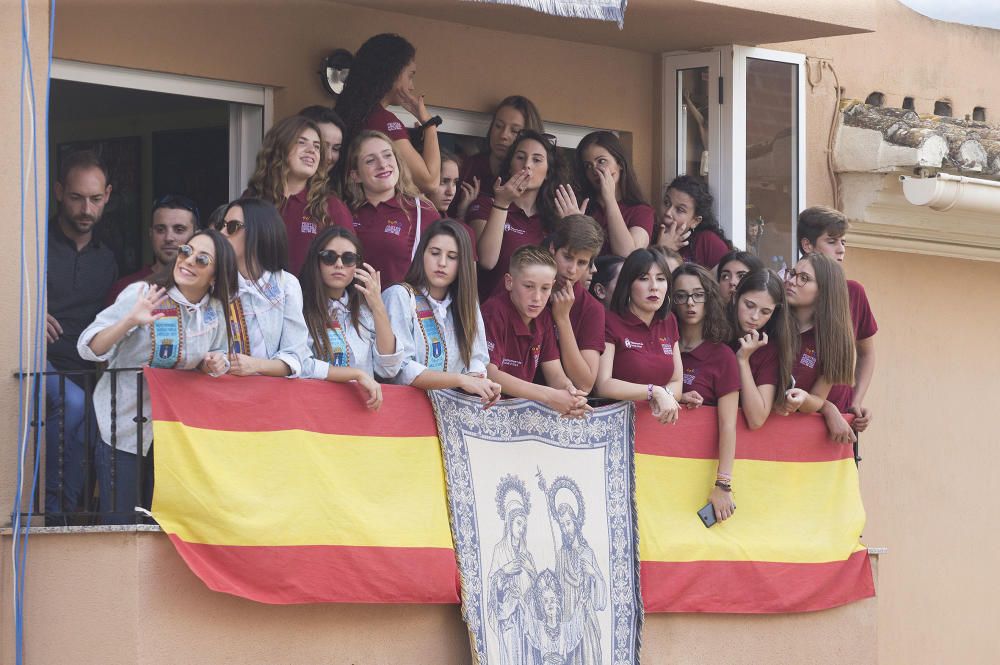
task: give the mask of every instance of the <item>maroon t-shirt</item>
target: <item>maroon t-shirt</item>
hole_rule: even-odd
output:
[[[819,359],[817,355],[814,328],[800,334],[800,345],[792,371],[792,375],[795,381],[795,387],[810,392],[820,375]]]
[[[644,204],[629,205],[619,202],[619,207],[627,227],[631,229],[635,227],[644,229],[651,240],[655,221],[655,212],[651,206]],[[608,232],[607,215],[602,205],[593,202],[588,208],[588,214],[594,218],[605,232],[605,241],[600,253],[601,255],[612,254]]]
[[[553,324],[548,309],[543,309],[539,316],[526,325],[510,299],[510,293],[505,290],[491,298],[481,307],[490,362],[502,371],[522,380],[532,382],[541,363],[560,359],[558,347],[553,334]]]
[[[353,229],[364,247],[364,260],[381,272],[381,283],[386,287],[402,280],[409,268],[417,232],[417,213],[412,201],[408,200],[403,208],[396,196],[375,206],[366,201],[355,210],[353,220]],[[438,211],[426,200],[421,198],[421,233],[440,217]]]
[[[623,316],[608,310],[605,319],[605,341],[616,346],[612,374],[613,378],[633,383],[644,384],[666,385],[673,377],[675,359],[673,355],[673,347],[679,337],[676,319],[672,313],[661,319],[653,319],[649,327],[629,310]]]
[[[717,266],[722,257],[730,251],[728,245],[715,233],[707,230],[693,234],[693,241],[680,252],[685,261],[696,263],[710,270]]]
[[[749,365],[756,386],[769,385],[778,386],[779,382],[778,350],[777,346],[769,342],[768,344],[758,349],[750,356]],[[740,349],[739,342],[735,341],[730,347],[735,353]],[[688,365],[685,363],[685,371]]]
[[[387,135],[390,139],[394,140],[409,139],[409,135],[406,128],[398,117],[393,113],[380,105],[377,105],[366,117],[363,123],[363,128],[381,132]]]
[[[878,327],[864,288],[859,282],[852,280],[847,280],[849,303],[852,319],[852,323],[856,341],[867,339],[876,334]],[[853,400],[853,386],[840,384],[832,387],[827,400],[836,405],[841,412],[846,412]]]
[[[307,190],[304,189],[298,193],[288,197],[280,210],[286,229],[288,241],[289,264],[288,271],[297,276],[307,255],[309,245],[324,227],[321,220],[315,220],[308,210]],[[329,218],[329,225],[335,225],[350,229],[352,228],[352,214],[345,204],[338,198],[332,194],[327,197],[327,214]]]
[[[113,283],[105,298],[105,307],[109,306],[115,302],[118,296],[126,288],[133,283],[144,280],[153,273],[153,266],[149,265],[142,268],[135,272],[125,276]]]
[[[573,285],[574,303],[570,310],[569,318],[579,350],[593,350],[603,354],[605,346],[605,317],[606,311],[602,304],[588,292],[584,290],[582,282],[578,281]],[[555,339],[559,340],[558,329],[553,318],[553,327]],[[551,314],[551,302],[546,310]]]
[[[511,257],[516,250],[525,245],[539,245],[545,240],[541,217],[537,213],[529,217],[513,202],[508,210],[499,257],[495,266],[492,270],[479,269],[478,281],[480,300],[484,301],[499,291],[502,287],[504,275],[508,272]],[[469,222],[479,219],[488,221],[492,208],[493,196],[479,196],[471,205],[465,218]]]
[[[732,392],[738,392],[741,386],[738,363],[734,351],[725,344],[705,341],[690,352],[682,352],[683,376],[683,392],[696,391],[704,399],[703,404],[707,406],[715,406],[720,398]]]

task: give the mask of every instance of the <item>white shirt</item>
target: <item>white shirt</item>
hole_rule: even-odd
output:
[[[398,344],[393,354],[383,355],[378,352],[376,344],[375,326],[373,314],[365,303],[361,303],[359,314],[359,330],[355,328],[351,320],[348,304],[348,295],[344,294],[341,300],[328,300],[328,314],[331,321],[336,316],[350,350],[350,366],[363,371],[371,376],[377,375],[385,379],[392,379],[399,371],[404,356]],[[302,378],[326,379],[330,363],[316,357],[310,357],[303,362]],[[310,335],[308,341],[310,350],[316,350],[315,340]]]
[[[300,375],[304,361],[311,356],[307,331],[302,312],[303,299],[300,285],[295,277],[285,271],[275,273],[264,272],[256,284],[238,274],[239,297],[242,305],[250,344],[250,355],[257,358],[282,360],[290,369],[289,379]]]
[[[415,297],[404,285],[396,284],[385,290],[382,295],[396,339],[396,348],[403,356],[400,369],[393,382],[407,385],[411,384],[427,367],[427,351],[422,332],[417,318]],[[448,298],[440,302],[426,296],[433,311],[447,349],[447,364],[443,371],[457,373],[485,373],[489,358],[486,345],[484,322],[478,307],[476,319],[477,330],[468,368],[463,362],[456,332],[453,308]]]
[[[79,337],[77,349],[82,359],[97,362],[107,362],[109,369],[148,366],[153,351],[150,325],[135,326],[130,330],[104,354],[98,356],[88,345],[98,333],[121,320],[129,313],[136,302],[151,286],[145,282],[138,282],[130,285],[121,293],[113,304],[101,312]],[[225,313],[219,301],[207,295],[197,303],[190,303],[175,286],[167,293],[179,306],[183,331],[183,343],[176,369],[195,370],[206,354],[211,351],[227,354],[228,348]],[[93,397],[97,420],[103,441],[109,445],[115,444],[117,449],[135,454],[137,450],[137,425],[134,419],[137,415],[137,372],[117,372],[116,387],[116,440],[111,442],[111,374],[107,372],[102,375],[95,388]],[[145,419],[142,432],[143,454],[147,454],[152,441],[152,417],[148,384],[143,377],[143,400],[140,413]]]

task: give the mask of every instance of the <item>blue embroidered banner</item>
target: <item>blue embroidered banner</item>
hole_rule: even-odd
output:
[[[484,412],[477,400],[447,390],[432,392],[446,474],[451,525],[462,581],[462,610],[472,638],[473,649],[478,665],[539,665],[553,663],[581,665],[637,663],[643,614],[640,595],[633,455],[634,407],[630,401],[599,409],[586,420],[566,421],[545,407],[523,400],[506,400]]]
[[[556,16],[611,21],[617,23],[619,28],[622,28],[627,4],[627,0],[470,0],[476,2],[517,6]]]

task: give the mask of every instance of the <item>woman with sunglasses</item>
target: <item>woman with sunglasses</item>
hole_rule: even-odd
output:
[[[303,315],[310,335],[309,345],[315,355],[305,361],[302,377],[339,382],[356,381],[368,394],[367,406],[376,411],[382,403],[382,391],[374,376],[390,380],[399,370],[403,354],[398,351],[386,309],[381,297],[380,273],[366,263],[362,263],[360,243],[350,231],[339,227],[328,227],[310,245],[300,277],[303,294]]]
[[[576,185],[584,201],[580,206],[600,224],[605,233],[606,240],[600,254],[614,254],[625,257],[635,249],[648,247],[653,230],[655,212],[645,199],[623,145],[612,132],[598,131],[589,134],[582,139],[575,152],[575,175]],[[559,211],[570,215],[577,201],[567,186],[560,190],[557,200],[557,207],[564,207]]]
[[[735,351],[740,373],[740,404],[748,427],[752,430],[761,428],[774,408],[783,409],[787,390],[792,387],[792,369],[798,344],[798,330],[787,303],[783,281],[775,272],[760,267],[741,278],[727,309],[728,319],[735,334],[729,346]]]
[[[329,182],[328,149],[321,137],[321,129],[315,122],[302,116],[291,116],[276,123],[266,134],[257,156],[256,169],[249,182],[245,196],[269,201],[279,209],[286,228],[289,256],[289,268],[293,273],[299,270],[310,242],[323,229],[332,224],[350,227],[352,217],[346,205],[332,193]]]
[[[678,402],[690,409],[706,406],[716,407],[718,426],[718,460],[717,473],[708,498],[714,508],[716,519],[722,522],[732,516],[735,506],[732,491],[732,477],[736,446],[736,423],[738,414],[741,383],[739,370],[735,354],[727,344],[731,335],[724,302],[716,282],[706,269],[696,264],[684,263],[674,271],[671,298],[674,313],[679,323],[681,359],[683,364],[683,392]]]
[[[839,411],[827,398],[831,387],[838,384],[853,385],[856,354],[846,277],[837,261],[822,254],[812,253],[801,258],[793,269],[786,270],[784,278],[787,300],[797,324],[800,340],[796,361],[792,371],[795,387],[789,390],[784,404],[775,408],[782,416],[792,412],[811,413],[822,412],[832,439],[840,443],[853,443],[857,438]]]
[[[500,176],[494,182],[494,194],[481,196],[469,208],[467,219],[477,239],[479,272],[479,297],[483,301],[501,289],[513,252],[523,245],[542,245],[545,237],[552,232],[559,217],[555,202],[556,191],[561,181],[561,165],[556,148],[551,139],[532,130],[524,130],[518,135],[500,166]]]
[[[480,187],[482,195],[492,196],[494,192],[494,184],[501,173],[501,166],[511,146],[523,130],[529,130],[542,134],[545,130],[539,111],[532,101],[522,95],[512,95],[503,99],[495,108],[486,138],[488,149],[463,160],[460,176],[460,181],[463,187]],[[454,203],[449,210],[451,217],[458,219],[466,219]]]
[[[213,230],[203,230],[195,233],[177,252],[167,271],[151,277],[149,282],[139,282],[129,285],[111,306],[101,312],[80,336],[77,349],[81,357],[92,362],[106,362],[111,370],[144,366],[189,370],[198,369],[211,376],[223,375],[229,369],[225,304],[236,287],[235,255],[223,236]],[[135,505],[149,506],[153,490],[152,425],[149,389],[143,377],[142,404],[137,404],[137,372],[112,372],[102,374],[94,392],[94,404],[103,443],[97,446],[96,462],[100,496],[100,509],[107,523],[133,523]],[[142,480],[143,496],[139,497],[136,491],[139,453],[143,456]],[[142,451],[137,446],[137,408],[144,417],[141,436]]]
[[[716,278],[719,285],[723,301],[729,304],[733,299],[733,294],[743,278],[752,271],[764,269],[764,264],[758,257],[751,253],[736,249],[729,252],[720,259],[716,271]]]
[[[601,397],[618,400],[646,401],[659,422],[664,424],[677,422],[679,407],[675,395],[681,394],[683,372],[680,355],[677,322],[670,310],[668,295],[670,291],[670,274],[664,255],[647,249],[638,249],[631,253],[621,267],[605,320],[605,349],[600,359],[595,393]]]
[[[252,198],[242,198],[230,203],[218,228],[228,239],[234,251],[238,270],[238,292],[229,305],[229,318],[231,329],[231,373],[238,376],[257,375],[297,377],[301,374],[303,363],[310,356],[307,330],[302,314],[302,291],[296,278],[284,270],[287,260],[287,242],[284,223],[274,206],[268,202]]]
[[[432,223],[419,242],[415,258],[402,283],[389,287],[383,294],[398,349],[402,352],[402,365],[394,381],[426,390],[458,388],[479,397],[484,406],[491,406],[501,395],[500,385],[485,377],[489,356],[487,351],[484,324],[476,295],[476,276],[471,244],[465,228],[455,220],[444,219]]]
[[[414,80],[417,69],[415,58],[416,50],[405,38],[395,34],[379,34],[368,39],[355,54],[345,87],[338,99],[336,109],[347,126],[347,140],[353,142],[363,130],[375,131],[386,135],[390,140],[402,163],[406,165],[419,191],[430,197],[439,184],[441,162],[437,130],[441,120],[440,116],[432,117],[425,104],[424,97],[414,92]],[[422,147],[418,150],[401,120],[385,107],[398,104],[413,115],[419,123]]]
[[[401,159],[394,142],[380,132],[364,130],[351,142],[346,159],[347,180],[345,189],[348,202],[354,212],[353,230],[366,250],[373,266],[384,275],[386,283],[393,284],[403,279],[416,252],[416,246],[424,230],[441,217],[429,200],[422,198],[412,182],[406,165]]]

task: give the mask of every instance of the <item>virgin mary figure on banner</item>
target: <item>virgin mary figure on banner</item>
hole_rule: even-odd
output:
[[[525,602],[537,576],[534,560],[526,545],[527,517],[531,509],[530,498],[523,480],[513,475],[508,475],[502,478],[497,488],[496,501],[498,514],[504,525],[503,535],[494,548],[488,579],[488,596],[487,619],[499,642],[501,665],[533,665],[528,656],[528,646],[525,641],[526,629]]]

